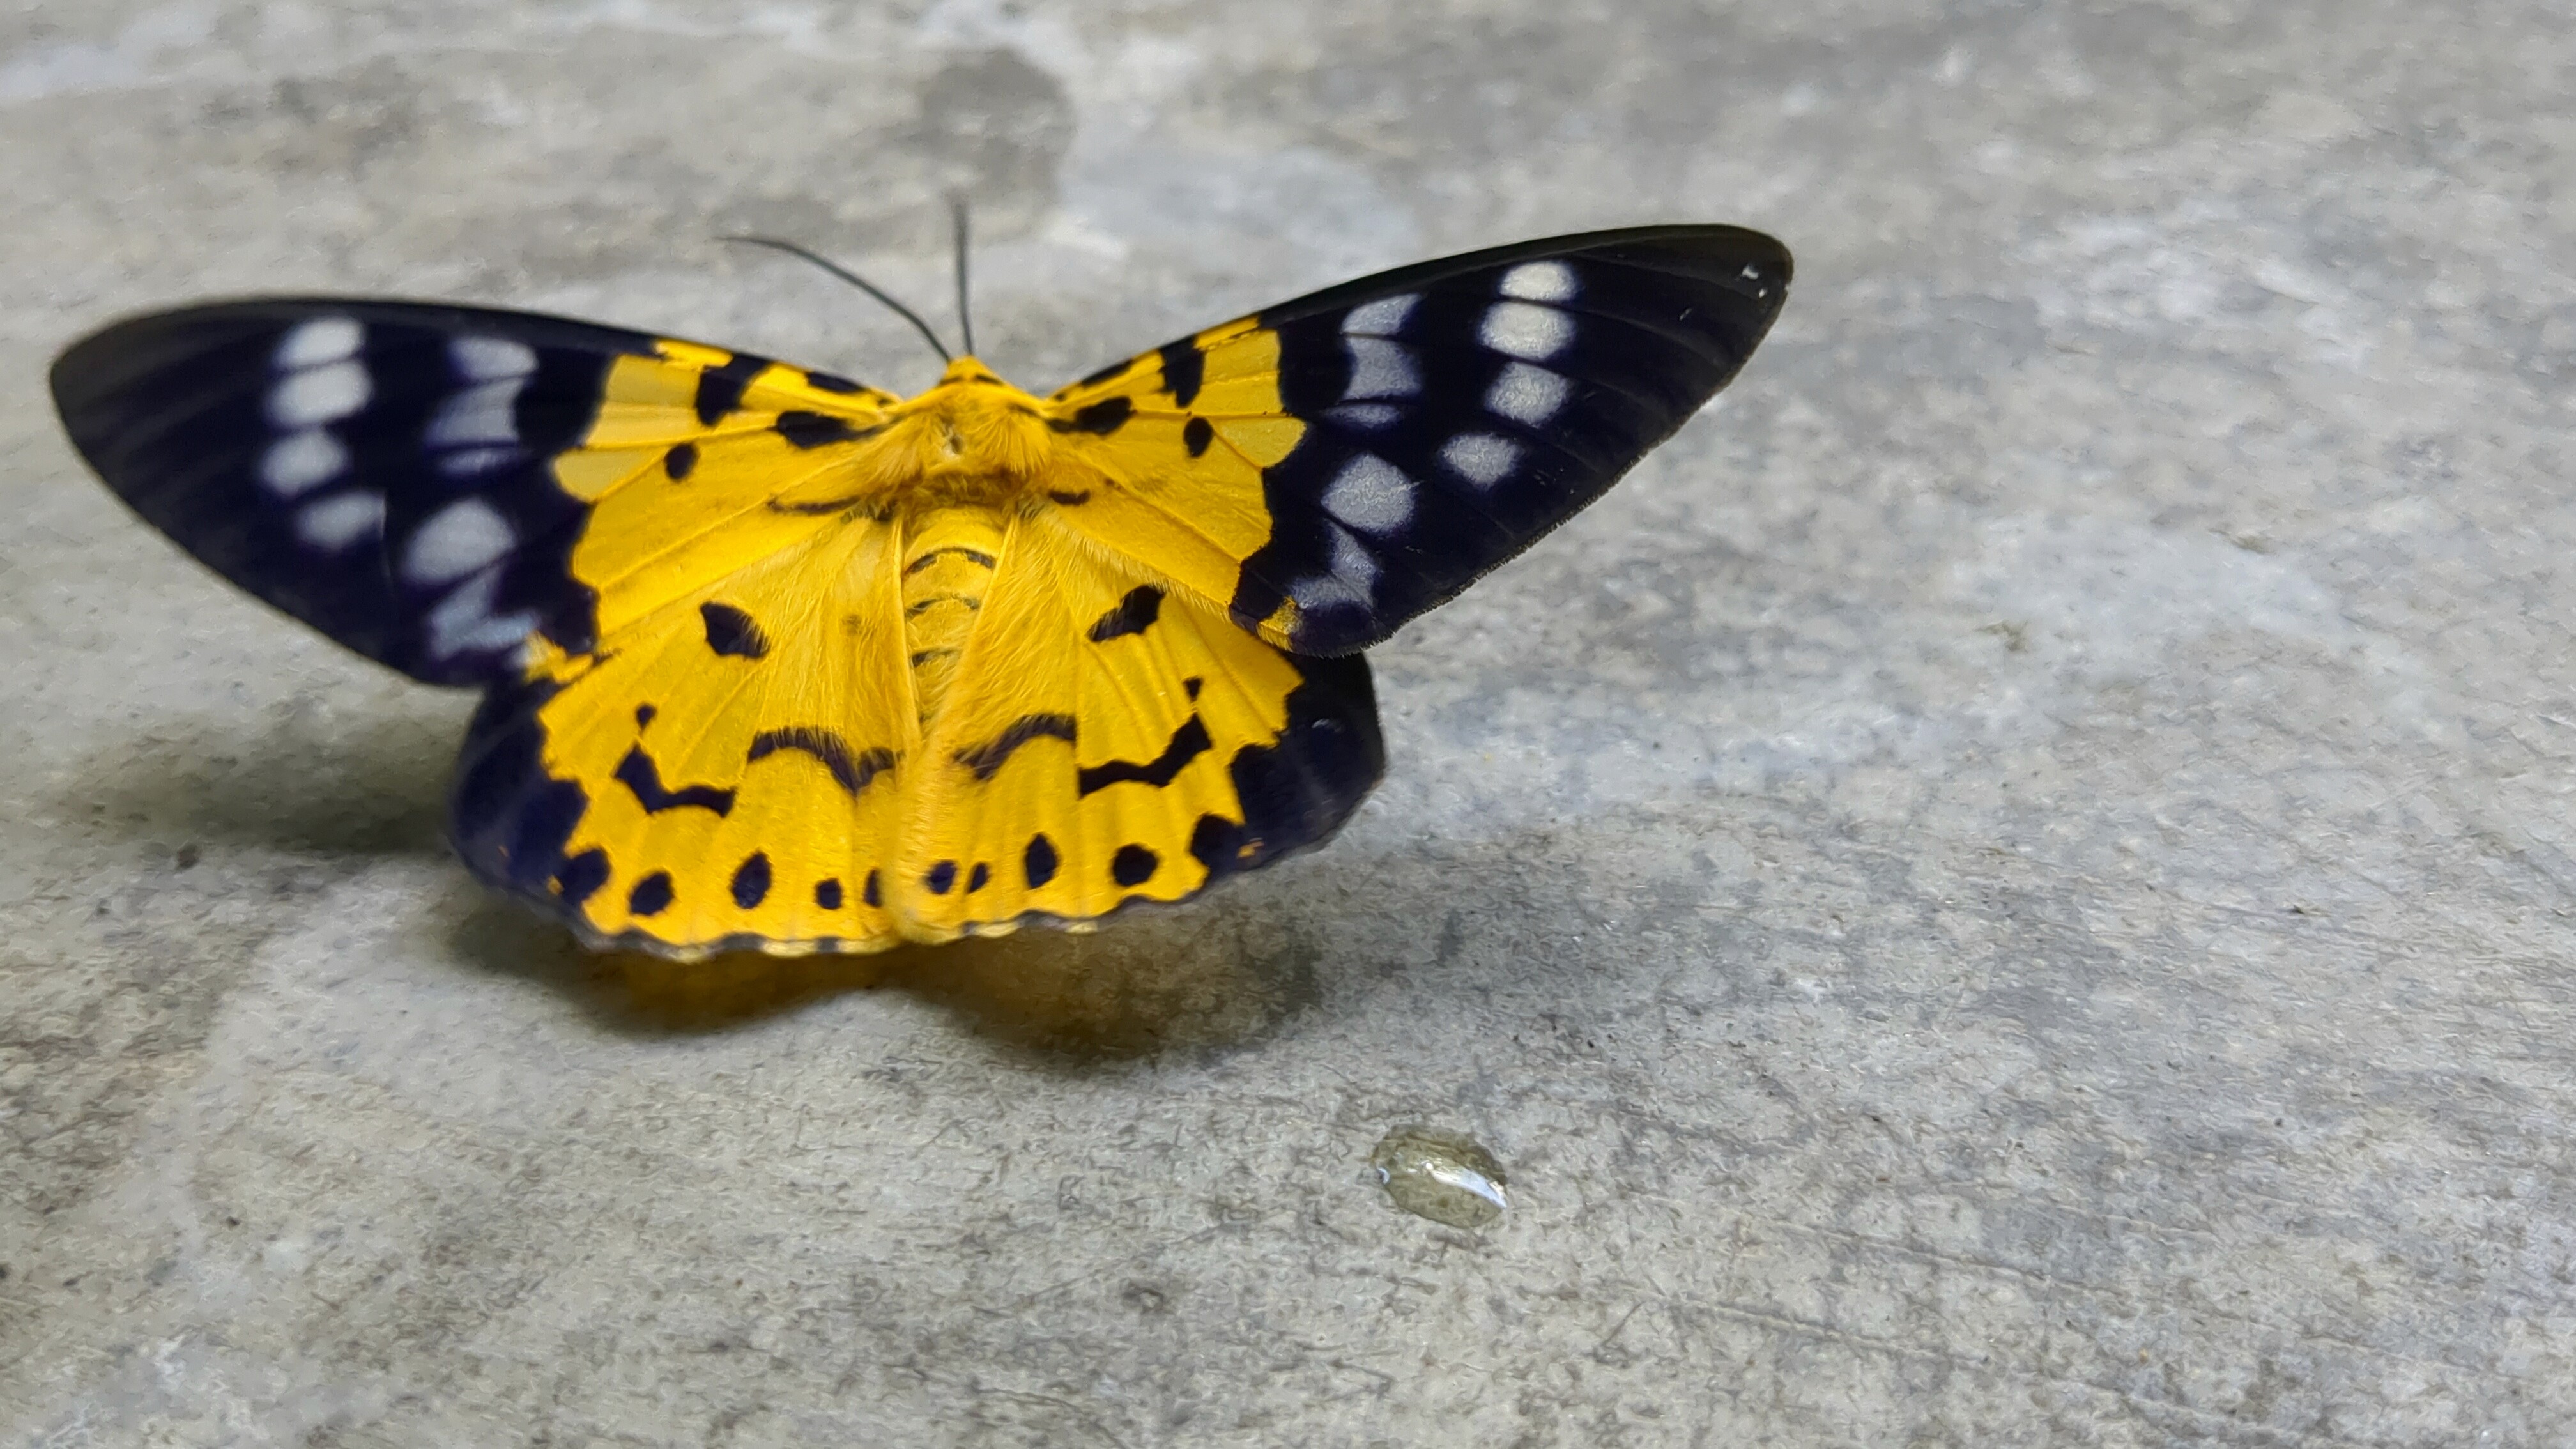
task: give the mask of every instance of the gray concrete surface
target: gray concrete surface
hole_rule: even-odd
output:
[[[337,5],[53,0],[0,19],[0,460],[0,1441],[13,1445],[2408,1446],[2576,1444],[2576,849],[2569,424],[2576,419],[2576,23],[2553,3],[1928,3],[1300,6],[1239,0],[686,0]],[[474,889],[437,843],[437,798],[468,702],[384,678],[190,568],[89,481],[51,423],[41,369],[63,340],[126,309],[239,290],[347,288],[544,306],[749,345],[916,388],[932,370],[898,325],[808,273],[704,239],[753,227],[832,247],[926,301],[942,286],[938,194],[962,183],[982,206],[985,355],[1040,387],[1218,317],[1368,268],[1531,234],[1685,217],[1764,226],[1800,257],[1787,318],[1737,389],[1581,520],[1378,654],[1394,771],[1340,844],[1169,917],[854,964],[594,960]],[[1379,1135],[1408,1120],[1475,1134],[1509,1169],[1514,1211],[1474,1235],[1396,1213],[1360,1173]]]

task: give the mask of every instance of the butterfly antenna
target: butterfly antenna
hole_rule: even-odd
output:
[[[858,288],[902,317],[916,329],[945,362],[953,360],[950,353],[931,328],[915,313],[881,289],[841,266],[797,244],[772,238],[744,235],[727,235],[716,239],[726,242],[754,245],[797,257]]]
[[[954,264],[959,318],[965,353],[971,357],[975,351],[972,332],[968,282],[969,226],[967,203],[962,196],[952,196],[951,201],[954,244]]]

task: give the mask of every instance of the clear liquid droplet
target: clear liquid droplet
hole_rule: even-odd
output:
[[[1498,1162],[1487,1150],[1468,1136],[1419,1125],[1406,1125],[1391,1130],[1378,1143],[1370,1156],[1370,1167],[1392,1203],[1407,1212],[1454,1227],[1473,1229],[1486,1227],[1500,1219],[1508,1205],[1503,1189],[1507,1178]]]

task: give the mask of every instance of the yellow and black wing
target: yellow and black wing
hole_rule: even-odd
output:
[[[134,510],[225,578],[362,654],[433,684],[476,685],[517,675],[528,639],[574,655],[687,579],[711,577],[826,521],[763,508],[843,456],[895,400],[844,380],[706,346],[530,313],[319,297],[217,304],[135,317],[82,339],[55,362],[52,387],[69,435],[103,479]]]
[[[1778,315],[1792,274],[1788,252],[1767,235],[1728,226],[1664,226],[1551,238],[1412,266],[1331,288],[1184,339],[1089,377],[1050,398],[1070,465],[1054,494],[1071,529],[1197,594],[1271,642],[1304,654],[1343,655],[1380,642],[1407,620],[1449,598],[1586,505],[1731,380]]]
[[[1009,525],[965,650],[914,775],[890,889],[912,932],[926,940],[1006,930],[1027,919],[1088,922],[1133,901],[1177,902],[1221,878],[1327,840],[1379,779],[1384,759],[1365,660],[1295,657],[1237,627],[1219,610],[1091,547],[1052,510],[1031,510]]]
[[[684,955],[750,946],[780,952],[878,949],[902,936],[883,889],[899,827],[902,778],[918,750],[897,580],[900,541],[894,525],[862,516],[779,549],[620,627],[597,654],[542,660],[534,679],[495,687],[478,713],[460,761],[450,820],[457,847],[478,873],[570,919],[593,944],[627,945]]]
[[[54,367],[56,402],[78,447],[127,504],[223,576],[350,647],[427,682],[492,687],[467,744],[450,812],[455,844],[477,873],[568,918],[590,938],[686,951],[751,940],[782,947],[882,944],[892,936],[867,882],[890,838],[894,769],[918,733],[904,682],[891,527],[851,514],[844,466],[895,400],[841,379],[741,353],[528,313],[340,299],[288,299],[213,305],[131,319],[75,344]]]

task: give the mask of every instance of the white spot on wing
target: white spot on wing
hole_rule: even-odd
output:
[[[371,395],[371,385],[365,367],[356,359],[345,359],[293,372],[279,379],[268,395],[268,411],[272,422],[282,429],[300,429],[340,419],[361,410]]]
[[[1343,396],[1344,400],[1411,396],[1419,390],[1419,377],[1412,355],[1400,344],[1372,337],[1352,337],[1345,340],[1353,363],[1351,380]]]
[[[372,492],[345,493],[306,505],[296,514],[296,533],[307,543],[330,552],[342,552],[381,533],[385,512],[383,495]]]
[[[1513,471],[1519,461],[1521,446],[1512,440],[1489,433],[1463,433],[1451,439],[1442,449],[1440,456],[1443,463],[1464,478],[1480,487],[1489,488]]]
[[[1326,490],[1321,501],[1326,511],[1351,526],[1377,534],[1401,528],[1412,516],[1415,504],[1415,484],[1404,472],[1374,454],[1362,452],[1346,463]]]
[[[1330,565],[1332,573],[1353,588],[1364,601],[1378,578],[1378,567],[1374,558],[1353,534],[1338,527],[1330,527],[1334,539]]]
[[[451,341],[449,351],[460,375],[475,381],[486,382],[527,377],[536,370],[538,360],[535,351],[526,344],[511,339],[477,336],[460,336]]]
[[[1293,598],[1302,614],[1314,614],[1317,608],[1332,608],[1350,603],[1367,609],[1371,602],[1367,591],[1378,586],[1378,560],[1368,556],[1368,549],[1338,523],[1323,523],[1332,533],[1332,557],[1327,564],[1327,572],[1317,572],[1288,585],[1288,598]]]
[[[482,569],[507,553],[516,543],[515,533],[498,512],[481,499],[467,498],[448,505],[413,532],[403,564],[404,577],[412,583],[426,586],[447,583]]]
[[[1507,365],[1485,395],[1484,408],[1492,414],[1531,427],[1538,427],[1553,417],[1571,392],[1568,381],[1563,375],[1518,361]]]
[[[1577,281],[1573,268],[1562,260],[1531,261],[1515,267],[1505,275],[1500,288],[1502,295],[1533,302],[1564,302],[1572,299],[1577,293]]]
[[[294,499],[331,480],[347,467],[349,459],[346,449],[328,432],[316,427],[292,433],[271,443],[259,462],[259,479],[267,490],[281,499]]]
[[[274,366],[283,371],[314,367],[355,357],[363,341],[363,328],[355,319],[346,317],[319,317],[301,323],[285,334],[273,355]]]
[[[1381,403],[1341,404],[1327,410],[1324,416],[1341,426],[1364,431],[1376,431],[1392,425],[1402,418],[1403,410],[1397,406]]]
[[[1333,539],[1327,571],[1292,582],[1287,591],[1302,613],[1339,606],[1355,605],[1366,610],[1372,603],[1371,593],[1378,573],[1377,565],[1364,546],[1347,530],[1327,524]]]
[[[436,467],[443,476],[456,480],[469,480],[518,462],[526,456],[520,449],[509,446],[476,446],[436,455]]]
[[[519,611],[507,615],[491,616],[459,639],[455,647],[445,651],[452,654],[464,650],[504,650],[522,643],[536,627],[536,615],[530,611]]]
[[[1355,604],[1365,608],[1370,602],[1368,595],[1335,574],[1325,573],[1306,577],[1292,583],[1286,591],[1302,613],[1311,613],[1337,606]]]
[[[514,415],[514,404],[525,378],[513,377],[469,387],[446,398],[430,421],[423,440],[432,447],[516,442],[518,437]]]
[[[498,593],[498,570],[488,568],[455,589],[425,616],[430,652],[445,659],[470,650],[504,650],[521,643],[535,627],[535,616],[527,610],[496,616],[492,611]]]
[[[1419,300],[1417,294],[1404,294],[1375,300],[1354,309],[1346,315],[1341,328],[1345,335],[1395,336]]]
[[[1563,349],[1572,339],[1576,327],[1571,316],[1552,308],[1519,301],[1505,301],[1488,308],[1479,329],[1480,342],[1495,351],[1534,361],[1543,360]]]

